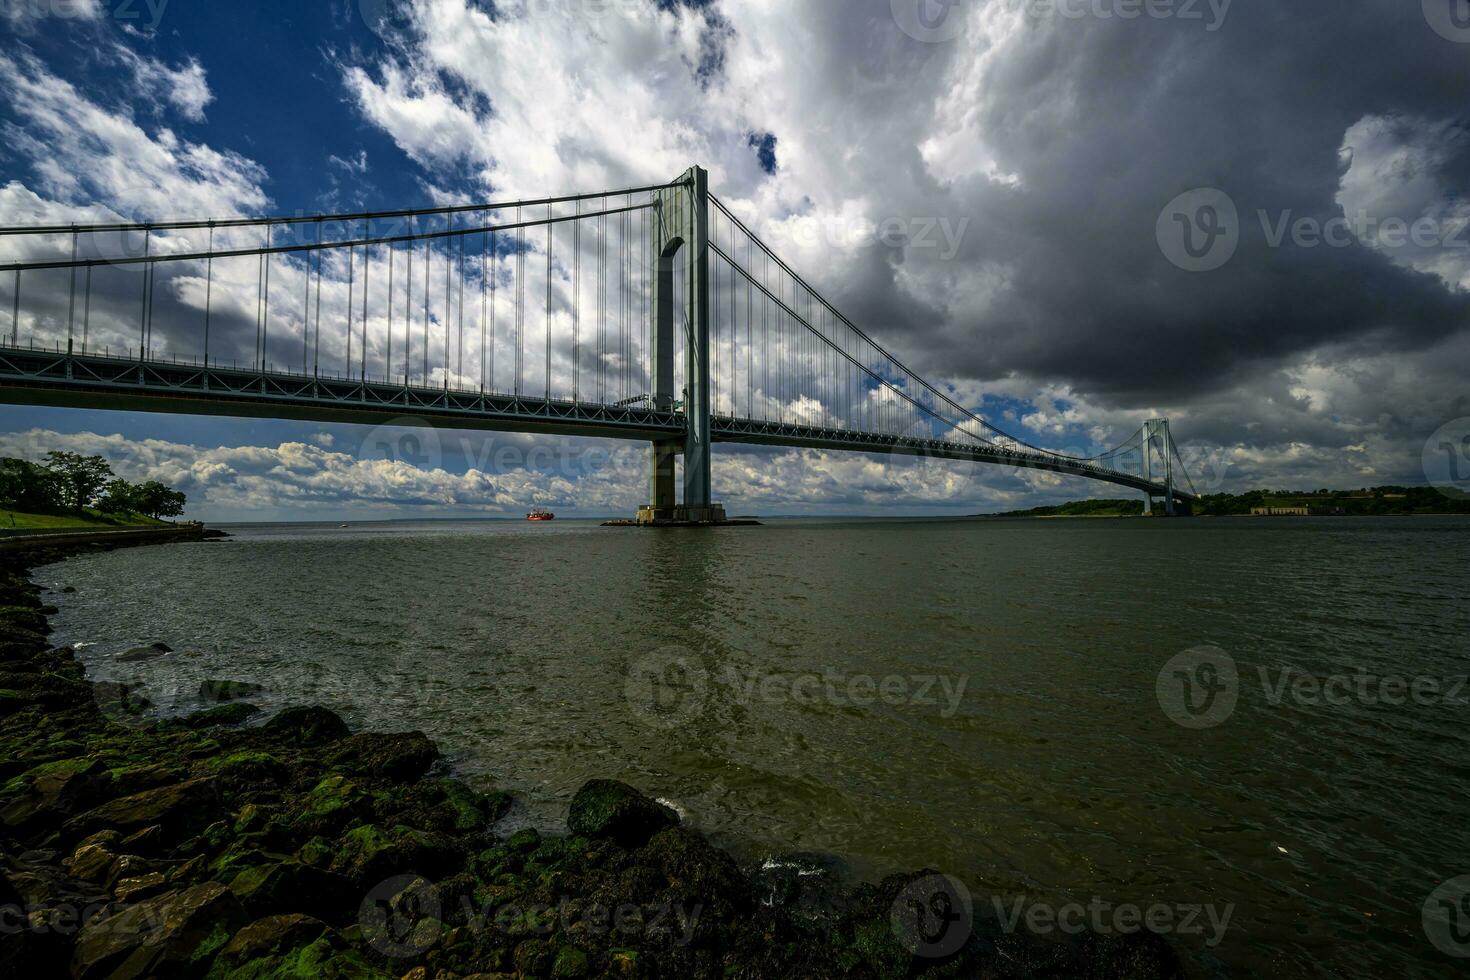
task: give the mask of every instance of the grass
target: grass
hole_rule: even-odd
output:
[[[47,530],[123,528],[164,526],[166,522],[136,514],[105,515],[89,508],[81,514],[37,514],[0,510],[0,533],[10,530]]]

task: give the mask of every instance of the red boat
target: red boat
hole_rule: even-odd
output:
[[[534,522],[543,522],[555,520],[555,514],[542,508],[537,508],[527,516],[526,520]]]

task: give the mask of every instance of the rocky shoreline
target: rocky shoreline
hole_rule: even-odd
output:
[[[621,783],[599,780],[584,785],[570,804],[567,836],[496,832],[511,802],[504,794],[480,792],[445,771],[436,746],[422,734],[352,733],[336,714],[319,707],[289,707],[260,725],[246,686],[220,691],[221,705],[177,721],[149,721],[147,702],[122,684],[89,682],[71,649],[50,646],[49,607],[29,571],[92,546],[46,546],[0,557],[0,973],[11,976],[268,978],[645,977],[972,977],[1160,978],[1182,976],[1181,962],[1167,941],[1154,934],[1039,936],[1004,925],[954,880],[931,870],[888,877],[878,884],[845,883],[820,856],[791,856],[750,870],[679,822],[675,812]]]

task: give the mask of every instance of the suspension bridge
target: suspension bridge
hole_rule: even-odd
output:
[[[711,486],[711,451],[715,443],[742,443],[973,461],[1088,478],[1140,491],[1171,514],[1197,497],[1165,419],[1151,420],[1116,448],[1088,457],[1052,452],[1008,435],[917,374],[826,301],[709,190],[707,173],[696,166],[671,183],[535,200],[354,214],[0,227],[0,312],[9,306],[9,337],[0,333],[0,400],[8,403],[379,424],[410,419],[420,424],[647,441],[651,445],[649,504],[639,510],[639,523],[718,523],[726,519]]]

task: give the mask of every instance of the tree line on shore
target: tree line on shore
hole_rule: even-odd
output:
[[[116,476],[105,458],[52,450],[41,464],[18,458],[0,458],[0,504],[10,510],[42,514],[84,514],[89,508],[110,516],[137,514],[156,519],[173,518],[182,514],[187,500],[186,494],[156,480],[134,483]]]
[[[1236,493],[1203,494],[1190,508],[1195,516],[1245,516],[1260,508],[1307,507],[1311,512],[1349,516],[1401,516],[1419,514],[1470,514],[1470,498],[1461,499],[1433,487],[1384,486],[1351,490],[1290,491],[1259,489]],[[1142,499],[1092,499],[995,515],[1003,517],[1115,517],[1142,516],[1144,507]]]

